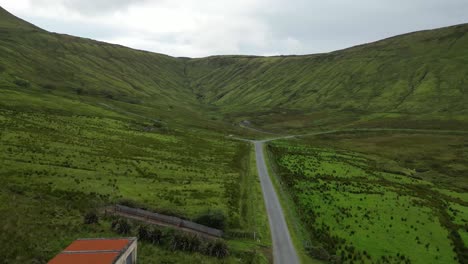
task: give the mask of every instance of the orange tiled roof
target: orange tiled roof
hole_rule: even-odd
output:
[[[129,243],[131,239],[90,239],[88,240],[77,240],[68,246],[64,251],[84,251],[82,250],[91,251],[98,251],[109,250],[120,251],[124,249]]]
[[[49,264],[112,264],[116,260],[120,253],[118,252],[103,252],[105,253],[99,253],[61,253],[49,262]]]
[[[75,241],[71,244],[61,253],[49,262],[49,264],[112,264],[119,256],[134,240],[133,238],[125,238],[123,239],[80,239]]]

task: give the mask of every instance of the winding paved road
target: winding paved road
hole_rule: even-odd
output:
[[[262,141],[251,141],[255,144],[256,161],[258,173],[260,180],[270,226],[272,236],[274,264],[296,264],[300,263],[296,252],[294,248],[288,228],[285,219],[282,208],[277,195],[275,189],[269,176],[264,156],[263,147],[264,140]]]

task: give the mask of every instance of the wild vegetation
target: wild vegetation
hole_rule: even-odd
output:
[[[308,235],[303,237],[303,245],[312,257],[343,263],[464,263],[468,260],[466,234],[468,223],[467,168],[468,138],[466,134],[427,134],[392,132],[363,132],[359,133],[341,133],[316,136],[299,140],[274,142],[269,145],[268,150],[274,158],[276,171],[295,205],[302,225],[308,230]]]
[[[19,19],[0,8],[0,212],[1,216],[0,256],[6,263],[45,263],[76,238],[137,234],[145,238],[139,246],[139,262],[152,264],[156,258],[162,263],[206,263],[271,262],[270,236],[252,150],[248,144],[229,139],[230,133],[239,137],[261,137],[266,134],[241,128],[238,123],[244,120],[253,127],[278,133],[296,133],[357,128],[391,128],[452,130],[452,134],[434,135],[382,133],[372,134],[337,134],[310,138],[300,142],[281,142],[272,144],[269,149],[274,158],[281,181],[285,183],[308,234],[304,242],[309,253],[317,258],[348,262],[460,262],[466,261],[467,225],[467,197],[466,136],[457,133],[468,128],[468,67],[468,26],[464,25],[410,34],[327,54],[271,57],[237,56],[217,56],[197,59],[177,58],[71,36],[51,33]],[[171,247],[158,230],[143,230],[122,222],[113,227],[112,219],[97,217],[103,206],[121,201],[224,229],[230,256],[219,260],[224,244],[212,243],[197,252],[171,249],[187,246],[186,238],[175,236]]]
[[[226,217],[225,224],[227,230],[257,231],[261,239],[260,245],[268,245],[268,234],[254,226],[255,218],[264,216],[262,201],[253,199],[252,193],[243,189],[258,187],[258,181],[250,169],[250,150],[247,144],[230,140],[225,137],[206,131],[202,134],[155,128],[149,133],[147,127],[153,124],[142,121],[125,122],[117,119],[5,111],[0,111],[1,141],[0,147],[1,173],[1,211],[3,216],[0,225],[4,228],[2,246],[8,250],[4,258],[9,261],[25,262],[36,261],[45,262],[76,238],[104,235],[92,228],[83,227],[82,215],[89,211],[123,199],[129,199],[168,214],[179,215],[190,219],[199,217],[210,208],[215,208],[217,213]],[[255,249],[257,242],[247,238],[246,243]],[[92,215],[86,218],[88,222],[94,222]],[[141,251],[142,258],[146,258],[146,251]],[[14,237],[17,243],[7,242]],[[243,245],[242,239],[238,239],[238,244]]]
[[[147,225],[130,222],[128,220],[120,218],[113,218],[111,225],[112,230],[118,234],[127,236],[132,235],[138,237],[139,241],[144,243],[148,243],[159,246],[165,246],[166,249],[174,251],[196,252],[221,259],[228,257],[229,253],[228,245],[226,243],[223,239],[212,239],[204,238],[196,234],[186,232],[176,231],[170,228],[162,228],[155,226],[151,227]],[[252,262],[251,258],[247,260],[243,260],[247,262]],[[255,258],[255,253],[251,255]]]

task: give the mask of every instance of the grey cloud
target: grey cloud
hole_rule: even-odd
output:
[[[315,1],[297,0],[292,4],[288,4],[284,1],[276,2],[277,7],[262,14],[272,30],[273,39],[278,40],[293,37],[301,42],[305,48],[300,53],[312,53],[330,51],[368,42],[408,32],[446,26],[468,22],[468,0],[447,0],[443,1],[435,0],[385,0],[379,1],[371,0],[351,1],[343,0]]]
[[[30,16],[26,16],[25,19],[29,21],[34,21],[34,24],[42,28],[52,32],[65,33],[77,36],[99,40],[104,39],[109,39],[114,38],[118,36],[122,33],[117,26],[101,25],[96,25],[91,22],[64,21],[51,18],[46,18]]]
[[[396,35],[414,31],[453,25],[468,22],[468,0],[320,0],[239,0],[235,2],[228,0],[208,0],[214,2],[204,2],[196,0],[119,0],[29,0],[33,5],[42,9],[56,5],[64,7],[71,13],[79,13],[82,17],[81,21],[64,19],[57,15],[54,19],[35,16],[34,8],[31,8],[25,18],[49,30],[124,44],[134,47],[177,56],[204,56],[218,54],[307,54],[331,51],[369,42]],[[159,16],[157,22],[152,20],[150,12],[140,24],[137,13],[152,8],[148,10],[165,10],[169,8],[175,15],[181,12],[178,8],[186,8],[183,19],[188,16],[187,20],[166,21],[164,16]],[[173,32],[148,30],[148,25],[161,29],[170,29],[178,23],[193,23],[188,27],[179,27]],[[126,21],[126,11],[133,7],[144,7],[133,11],[133,20]],[[119,11],[122,21],[114,21],[111,14]],[[235,9],[235,13],[224,7],[223,3]],[[198,25],[197,21],[209,21]]]
[[[149,1],[147,0],[98,0],[94,1],[72,0],[65,0],[64,2],[65,6],[71,9],[79,10],[81,12],[87,14],[98,14],[104,12],[110,12],[125,9],[132,5],[136,5]]]
[[[59,4],[70,10],[70,11],[77,12],[83,15],[96,16],[102,15],[108,13],[125,10],[129,7],[133,5],[137,5],[142,4],[148,2],[160,2],[165,0],[156,1],[152,0],[34,0],[36,1],[31,1],[33,5],[38,6],[44,7],[44,5]]]

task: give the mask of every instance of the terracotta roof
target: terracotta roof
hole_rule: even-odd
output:
[[[118,239],[78,239],[71,244],[62,252],[49,262],[49,264],[113,264],[123,252],[125,252],[128,247],[136,238],[120,238]]]
[[[119,252],[114,252],[108,253],[73,253],[72,254],[66,253],[62,253],[58,255],[48,263],[51,264],[112,264],[117,258],[120,254]]]
[[[120,251],[124,249],[129,243],[131,239],[92,239],[88,240],[77,240],[68,246],[64,251],[100,251],[107,250]]]

